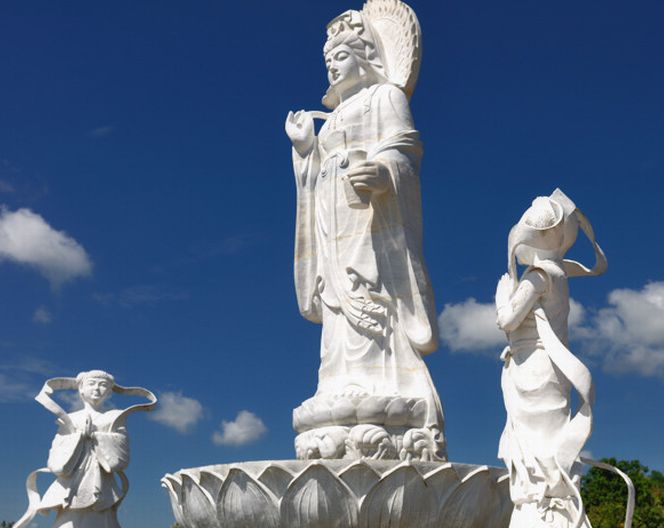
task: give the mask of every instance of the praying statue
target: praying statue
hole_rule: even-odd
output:
[[[13,527],[20,528],[28,526],[36,514],[56,513],[54,528],[120,528],[117,518],[117,510],[128,489],[128,481],[124,473],[129,461],[129,446],[125,421],[128,415],[138,411],[150,411],[156,406],[157,400],[153,393],[146,389],[135,387],[128,388],[116,384],[112,375],[99,369],[80,373],[76,378],[54,378],[47,381],[35,399],[57,417],[58,431],[53,441],[49,454],[47,468],[37,470],[30,474],[27,480],[29,506],[27,512]],[[51,397],[55,392],[67,389],[77,389],[80,397],[81,409],[67,414]],[[145,398],[149,403],[136,404],[124,409],[108,409],[104,406],[112,393]],[[52,473],[56,479],[41,498],[37,490],[36,481],[39,473]]]
[[[580,453],[591,433],[594,395],[591,374],[585,366],[568,348],[568,320],[570,309],[568,278],[598,275],[606,271],[607,263],[604,253],[596,241],[590,222],[563,192],[557,189],[550,197],[537,197],[510,233],[508,241],[508,272],[499,281],[496,292],[497,324],[507,335],[509,343],[502,355],[504,363],[501,382],[507,415],[507,422],[500,442],[499,455],[505,462],[510,474],[510,493],[515,506],[510,523],[510,528],[590,528],[579,492],[581,469]],[[594,247],[596,263],[591,270],[576,261],[565,259],[565,255],[575,242],[580,227]],[[571,408],[572,389],[577,393],[578,410],[573,414]],[[517,277],[517,262],[526,267],[521,277]]]
[[[322,102],[331,112],[305,111],[289,112],[285,127],[291,142],[297,193],[295,260],[295,285],[300,312],[306,319],[322,325],[317,393],[293,412],[297,458],[352,458],[444,460],[446,456],[442,405],[422,357],[438,349],[438,339],[433,294],[422,252],[422,218],[419,175],[422,147],[409,107],[419,69],[421,54],[420,26],[412,9],[399,0],[368,0],[361,11],[346,11],[327,25],[327,38],[323,50],[329,86]],[[324,120],[317,135],[313,119]]]

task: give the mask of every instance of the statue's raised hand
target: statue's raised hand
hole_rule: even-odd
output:
[[[497,285],[495,297],[495,303],[497,308],[499,309],[507,305],[510,301],[511,296],[515,289],[514,279],[508,274],[510,273],[505,273],[500,279]]]
[[[303,110],[293,113],[291,110],[288,114],[285,125],[285,129],[295,149],[301,157],[306,157],[312,150],[314,142],[314,127],[313,118],[310,113]]]

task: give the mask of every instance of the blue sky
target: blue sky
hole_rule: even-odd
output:
[[[294,457],[290,410],[315,392],[319,328],[299,317],[292,280],[295,192],[284,120],[288,110],[319,109],[326,82],[321,50],[325,25],[333,16],[362,3],[294,1],[269,3],[142,1],[56,3],[9,0],[0,5],[1,130],[0,134],[0,321],[0,417],[5,429],[0,452],[0,519],[18,519],[26,504],[23,482],[28,472],[44,464],[55,427],[51,415],[31,399],[46,378],[98,367],[112,371],[121,384],[145,386],[163,395],[161,416],[134,415],[128,423],[132,439],[131,492],[120,511],[124,528],[169,526],[173,519],[159,480],[164,473],[187,467],[244,460]],[[664,396],[664,213],[659,199],[664,193],[664,5],[657,1],[554,2],[412,1],[423,28],[425,58],[411,108],[425,145],[422,175],[425,251],[440,314],[445,310],[443,344],[427,361],[445,407],[450,458],[459,462],[498,464],[496,450],[505,415],[499,388],[501,339],[492,326],[489,307],[498,277],[506,270],[506,234],[533,198],[561,187],[589,216],[610,263],[607,275],[570,283],[577,307],[571,347],[591,367],[596,385],[595,430],[587,448],[597,457],[637,458],[652,468],[664,469],[664,430],[661,407]],[[572,254],[590,261],[590,245],[581,241]]]

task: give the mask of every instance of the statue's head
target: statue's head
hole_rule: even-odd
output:
[[[513,250],[519,264],[526,265],[534,265],[537,260],[554,259],[563,258],[563,245],[565,232],[564,227],[564,212],[561,205],[548,197],[537,197],[523,215],[517,224],[512,228],[509,238],[509,245]]]
[[[345,93],[359,86],[365,87],[386,81],[380,46],[380,40],[373,30],[368,20],[359,11],[347,11],[333,20],[327,27],[328,38],[323,48],[330,86],[323,99],[323,103],[330,108],[335,108]]]
[[[82,400],[94,408],[98,410],[111,395],[115,384],[114,378],[111,374],[101,370],[92,370],[79,373],[76,378],[79,393]]]

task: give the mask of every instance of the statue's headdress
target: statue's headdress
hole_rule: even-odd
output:
[[[103,379],[108,381],[112,385],[110,386],[115,386],[115,380],[113,375],[105,371],[101,370],[93,370],[89,371],[80,372],[76,377],[76,381],[79,387],[87,379],[92,378]]]
[[[360,52],[360,59],[370,67],[380,82],[389,82],[404,90],[408,98],[413,94],[419,71],[421,56],[421,33],[419,23],[415,14],[409,6],[399,0],[368,0],[361,11],[347,11],[334,19],[327,25],[327,40],[324,48],[325,52],[340,44],[358,40],[363,48]],[[338,96],[329,88],[323,99],[323,103],[329,108],[334,108],[339,104]]]
[[[149,390],[139,387],[125,387],[116,383],[112,374],[102,370],[92,370],[79,373],[76,377],[70,377],[52,378],[46,381],[40,392],[34,399],[48,410],[57,416],[60,423],[70,425],[74,431],[71,420],[65,411],[52,398],[55,391],[64,390],[73,390],[78,389],[85,379],[94,378],[99,378],[108,380],[112,385],[112,392],[120,394],[141,397],[147,399],[149,403],[141,403],[133,405],[122,411],[115,418],[114,423],[122,419],[129,414],[138,411],[150,411],[157,405],[157,397]]]
[[[564,259],[565,269],[568,276],[580,276],[599,275],[607,269],[607,260],[595,237],[591,224],[586,217],[560,189],[556,189],[549,197],[537,197],[515,226],[511,229],[508,239],[508,269],[516,285],[517,281],[517,272],[516,253],[518,248],[529,265],[535,265],[538,254],[561,259],[576,241],[579,227],[583,230],[593,246],[596,258],[595,266],[591,269],[575,261]]]

